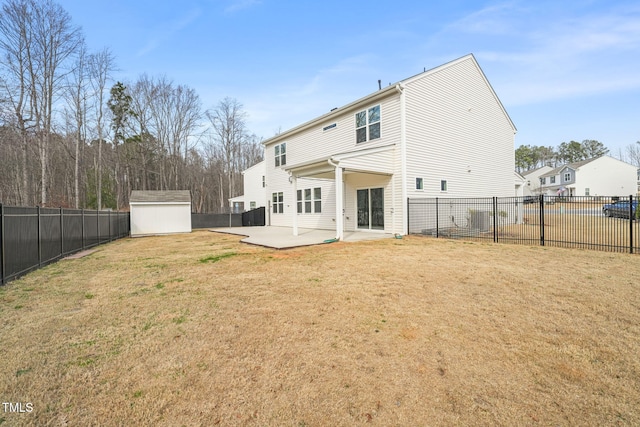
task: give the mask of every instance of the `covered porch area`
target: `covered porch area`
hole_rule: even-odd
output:
[[[394,180],[393,159],[395,143],[338,154],[324,158],[287,167],[285,171],[289,173],[293,200],[299,200],[299,181],[317,179],[333,182],[329,204],[334,212],[322,212],[326,217],[335,223],[335,234],[331,237],[342,241],[348,237],[347,233],[393,234],[397,232],[394,219]],[[290,220],[292,234],[297,237],[300,233],[300,209],[292,209]]]

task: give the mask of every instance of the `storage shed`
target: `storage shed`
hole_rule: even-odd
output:
[[[132,191],[130,198],[130,213],[131,233],[132,237],[148,235],[179,233],[187,233],[192,231],[191,224],[191,195],[189,190],[180,191]]]

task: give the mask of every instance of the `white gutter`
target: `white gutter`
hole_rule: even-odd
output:
[[[343,203],[344,199],[343,192],[343,171],[339,164],[335,163],[333,158],[329,157],[327,160],[328,164],[335,168],[336,205],[336,240],[344,240],[344,219],[343,214],[344,208]]]
[[[406,119],[406,97],[404,89],[405,87],[401,84],[397,84],[396,88],[400,94],[400,143],[401,157],[402,203],[403,208],[399,211],[403,213],[402,218],[402,234],[408,235],[408,227],[407,212],[404,210],[408,208],[407,201],[408,194],[407,189],[407,154]]]

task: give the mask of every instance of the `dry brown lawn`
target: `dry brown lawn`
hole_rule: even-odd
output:
[[[196,426],[230,425],[345,426],[364,424],[387,426],[517,425],[564,426],[640,425],[640,265],[638,255],[441,240],[414,237],[274,251],[238,243],[239,238],[202,231],[187,235],[126,239],[107,244],[85,258],[61,261],[0,288],[0,392],[2,402],[32,403],[32,413],[0,413],[0,425],[75,426],[101,425]]]

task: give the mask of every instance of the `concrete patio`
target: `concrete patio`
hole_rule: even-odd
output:
[[[335,230],[323,230],[299,228],[297,237],[293,235],[293,229],[289,227],[261,226],[253,227],[232,227],[209,229],[213,232],[223,233],[246,236],[241,242],[277,249],[284,249],[305,246],[323,244],[334,239],[336,234]],[[379,233],[375,232],[349,231],[345,231],[343,241],[348,242],[392,238],[392,234]]]

